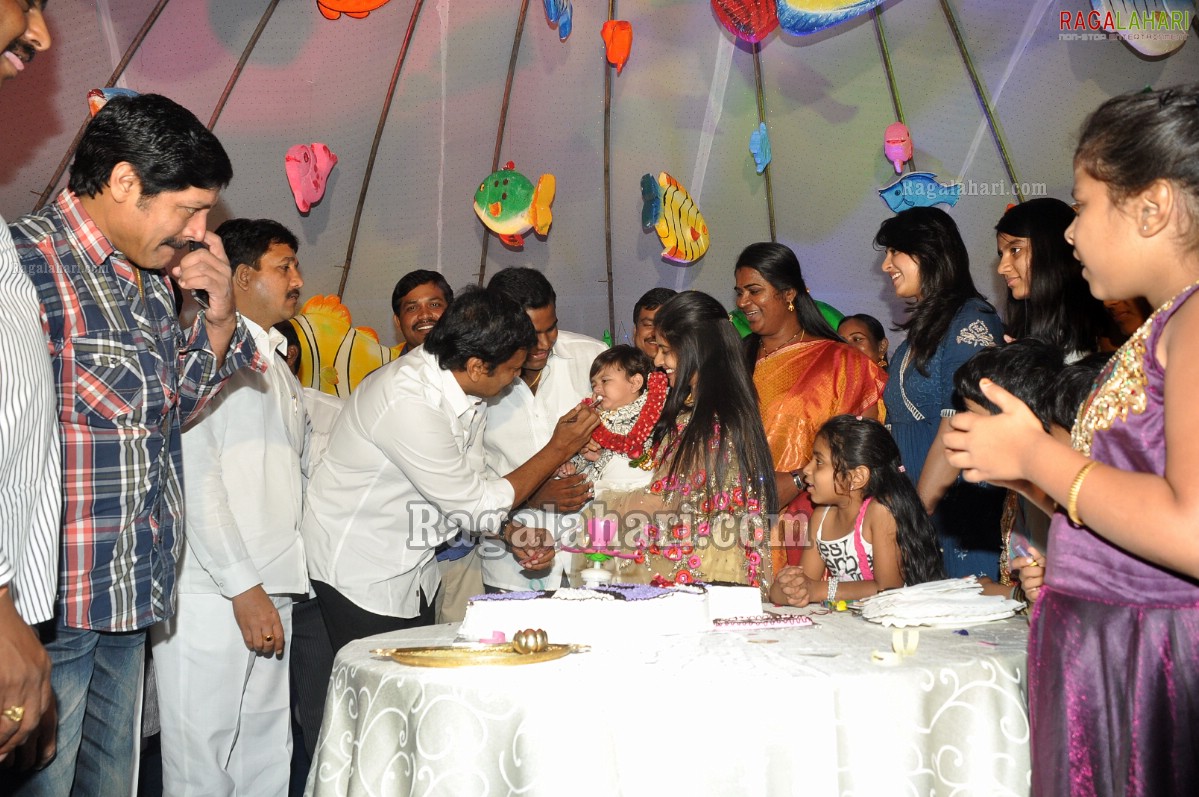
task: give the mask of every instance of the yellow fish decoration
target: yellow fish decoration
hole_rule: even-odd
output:
[[[378,333],[370,327],[352,327],[351,313],[336,295],[315,295],[307,301],[298,315],[291,320],[300,341],[300,367],[298,377],[301,384],[343,398],[347,397],[364,377],[384,364],[399,357],[401,346],[389,348],[380,344]]]
[[[697,206],[684,187],[666,172],[660,172],[656,181],[651,174],[644,175],[641,182],[643,203],[642,224],[645,228],[654,227],[665,248],[662,253],[663,258],[682,264],[691,264],[703,256],[710,246],[710,239],[707,225]]]

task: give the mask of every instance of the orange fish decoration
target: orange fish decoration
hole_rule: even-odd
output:
[[[619,75],[628,59],[630,53],[632,37],[632,27],[630,22],[623,20],[609,20],[602,25],[601,36],[606,46],[606,60],[616,67]]]
[[[370,12],[377,9],[391,0],[317,0],[318,11],[328,20],[337,20],[343,13],[349,17],[359,19],[366,18]]]

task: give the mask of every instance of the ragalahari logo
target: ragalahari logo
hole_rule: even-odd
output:
[[[1157,38],[1185,39],[1192,23],[1192,13],[1188,11],[1151,11],[1126,13],[1119,11],[1093,11],[1089,13],[1062,11],[1059,17],[1059,28],[1063,38],[1081,35],[1091,38],[1107,38],[1106,33],[1117,33],[1126,38],[1152,37]]]

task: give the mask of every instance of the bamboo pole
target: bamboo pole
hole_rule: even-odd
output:
[[[491,172],[498,171],[501,151],[505,129],[516,64],[529,4],[529,0],[523,0],[514,34],[506,80],[503,94],[492,162]],[[478,284],[482,287],[486,274],[486,266],[488,247],[491,236],[488,230],[484,230],[478,276]]]
[[[424,0],[416,0],[398,56],[380,114],[363,178],[353,221],[345,260],[337,293],[339,299],[343,296],[352,264],[352,260],[364,205],[384,129],[401,71]]]
[[[134,55],[170,0],[159,0],[126,50],[121,60],[113,71],[104,88],[112,88],[120,78]],[[50,180],[37,200],[33,209],[35,211],[44,206],[64,173],[81,139],[90,118],[90,113],[82,123]]]

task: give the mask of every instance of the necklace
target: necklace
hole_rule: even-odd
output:
[[[646,458],[645,444],[653,428],[659,419],[663,408],[668,390],[668,382],[665,374],[656,371],[650,374],[645,403],[635,423],[627,434],[622,435],[612,431],[601,424],[592,432],[592,438],[604,448],[627,456],[635,465]]]
[[[537,374],[532,381],[527,383],[528,388],[534,392],[541,379],[545,369],[544,367],[536,373]]]
[[[763,346],[761,357],[763,358],[772,355],[788,345],[798,337],[799,337],[799,343],[803,341],[806,334],[802,327],[801,330],[793,335],[781,344],[772,349],[768,350]]]

